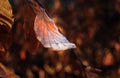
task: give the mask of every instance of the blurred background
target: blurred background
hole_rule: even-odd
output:
[[[32,36],[30,36],[34,39],[32,39],[27,42],[25,42],[26,35],[23,35],[24,34],[20,28],[20,27],[16,28],[22,32],[22,33],[23,34],[18,37],[17,33],[15,37],[16,37],[16,42],[11,44],[10,40],[12,39],[11,37],[11,33],[9,33],[8,29],[4,29],[3,25],[4,24],[0,25],[0,62],[13,71],[19,76],[22,78],[85,78],[83,67],[83,65],[93,67],[102,70],[101,72],[95,72],[88,70],[84,69],[87,74],[88,78],[120,78],[120,0],[41,0],[41,2],[46,10],[46,11],[51,18],[55,21],[60,31],[67,37],[69,41],[75,43],[77,47],[78,48],[70,50],[62,51],[56,51],[49,49],[44,48],[41,44],[38,46],[36,46],[40,43],[34,44],[38,41]],[[24,32],[26,32],[27,33],[28,28],[26,27]],[[13,45],[11,46],[9,48],[9,45]],[[83,64],[82,66],[81,61]]]

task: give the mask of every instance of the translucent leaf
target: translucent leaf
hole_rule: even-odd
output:
[[[37,15],[35,19],[34,25],[34,29],[36,33],[37,39],[42,43],[44,47],[51,48],[55,50],[64,50],[72,48],[75,48],[76,47],[75,44],[71,43],[61,34],[56,26],[54,21],[50,18],[48,16],[43,8],[38,8],[37,6],[37,11],[34,12],[38,14]],[[37,12],[38,11],[40,12]]]

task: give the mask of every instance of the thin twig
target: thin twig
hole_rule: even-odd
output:
[[[80,63],[82,67],[81,68],[84,74],[85,78],[89,78],[87,76],[86,69],[85,71],[86,66],[84,65],[83,64],[81,60],[80,56],[78,56],[78,55],[75,51],[75,54]]]

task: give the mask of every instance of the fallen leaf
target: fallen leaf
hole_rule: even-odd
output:
[[[13,73],[15,72],[13,72],[8,69],[2,64],[0,62],[0,78],[21,78]]]

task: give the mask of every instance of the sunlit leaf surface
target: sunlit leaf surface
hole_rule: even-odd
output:
[[[0,25],[6,25],[11,28],[13,24],[14,21],[12,12],[12,8],[8,0],[0,0]]]

